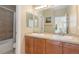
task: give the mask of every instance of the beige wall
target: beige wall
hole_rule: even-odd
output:
[[[26,13],[28,12],[33,14],[33,10],[34,11],[32,7],[33,6],[22,6],[22,27],[21,25],[22,29],[21,27],[22,33],[22,40],[24,38],[25,34],[32,33],[33,31],[33,29],[32,28],[28,28],[26,25],[26,16],[27,18]],[[22,52],[24,52],[24,48],[22,48]],[[23,40],[22,47],[25,46],[23,45],[24,41]]]
[[[24,49],[25,51],[24,42],[25,42],[24,39],[25,34],[34,32],[32,30],[32,29],[27,27],[26,24],[27,23],[26,20],[27,15],[26,14],[27,12],[32,13],[33,13],[33,10],[31,5],[26,5],[28,6],[24,5],[19,5],[18,7],[17,5],[16,13],[16,17],[17,25],[16,23],[17,27],[16,25],[17,36],[16,39],[17,45],[16,49],[17,47],[16,52],[19,53],[24,53],[25,52]]]
[[[33,13],[33,11],[32,6],[22,6],[22,31],[26,34],[27,33],[31,33],[32,32],[32,28],[27,27],[26,24],[27,23],[26,20],[27,15],[26,14],[27,12],[32,13]]]
[[[77,7],[77,33],[79,36],[79,4]]]
[[[68,16],[69,22],[69,26],[68,31],[69,29],[69,34],[75,34],[76,36],[77,32],[77,6],[75,5],[71,6],[70,6],[68,10],[68,13],[69,17]]]

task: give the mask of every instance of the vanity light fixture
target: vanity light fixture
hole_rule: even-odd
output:
[[[56,8],[57,7],[58,9],[59,5],[42,5],[40,6],[39,6],[35,8],[36,10],[41,9],[45,9],[52,8]]]
[[[38,7],[34,8],[36,9],[40,9],[49,7],[47,5],[43,5]]]
[[[43,9],[53,8],[56,9],[66,8],[68,6],[64,5],[42,5],[34,8],[37,10],[40,9],[40,10]]]

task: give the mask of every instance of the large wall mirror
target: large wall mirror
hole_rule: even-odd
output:
[[[32,13],[28,13],[27,11],[26,16],[26,26],[29,28],[33,28],[33,14]]]
[[[62,6],[62,8],[56,9],[58,8],[54,9],[54,25],[55,23],[54,27],[55,25],[55,29],[54,33],[63,34],[67,34],[68,32],[68,23],[69,25],[68,20],[68,11],[67,10],[68,6]]]
[[[72,35],[75,34],[76,36],[77,32],[77,25],[78,27],[77,22],[78,24],[77,19],[78,21],[77,16],[77,6],[75,5],[61,5],[53,6],[55,5],[49,6],[51,5],[48,6],[43,8],[37,9],[34,10],[36,15],[33,14],[33,32],[40,33],[44,33],[59,34],[63,34],[67,35],[68,34]]]
[[[26,16],[26,27],[31,28],[29,29],[33,29],[33,32],[38,32],[40,31],[36,28],[39,28],[39,20],[38,16],[33,14],[34,13],[28,13],[27,11]]]

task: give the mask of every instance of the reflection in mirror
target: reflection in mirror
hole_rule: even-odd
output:
[[[26,20],[27,27],[32,28],[33,28],[33,14],[29,13],[26,13],[27,18],[26,16],[27,19]]]
[[[39,17],[36,15],[34,15],[34,22],[33,26],[34,24],[33,31],[35,33],[39,32]]]
[[[37,27],[38,27],[38,17],[36,16],[34,16],[34,28]]]
[[[59,17],[55,17],[55,33],[61,33],[59,34],[64,33],[66,34],[67,32],[67,20],[65,16],[61,16]]]
[[[67,23],[68,25],[67,12],[67,6],[64,6],[64,8],[54,9],[54,13],[55,25],[55,33],[63,34],[67,34],[68,33],[67,29],[68,29]]]
[[[33,28],[34,30],[32,31],[39,33],[46,33],[59,34],[76,34],[77,32],[77,10],[76,5],[60,5],[56,6],[52,5],[53,6],[48,5],[50,6],[46,6],[42,8],[37,9],[39,8],[35,8],[35,13],[38,15],[32,15],[34,16],[34,20],[33,23],[34,21],[33,26],[34,24]]]

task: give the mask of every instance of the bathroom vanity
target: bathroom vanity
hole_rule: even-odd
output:
[[[46,7],[46,9],[44,8],[39,9],[35,10],[37,9],[34,10],[34,14],[29,14],[27,13],[28,16],[27,17],[27,24],[29,24],[25,27],[30,28],[29,30],[30,32],[32,28],[32,34],[29,34],[25,35],[25,53],[32,54],[78,54],[79,52],[79,16],[78,18],[79,14],[79,7],[75,5],[67,5],[69,6],[65,5],[66,6],[62,5],[64,6],[54,6],[56,7],[50,6]],[[31,17],[28,17],[29,15]]]
[[[79,38],[78,37],[68,36],[62,36],[62,37],[59,35],[53,35],[55,36],[44,34],[28,34],[30,35],[26,35],[25,38],[25,53],[28,54],[78,54],[79,52],[79,39],[78,41]],[[56,36],[60,36],[60,38],[58,37]],[[68,39],[68,37],[69,37],[69,38]]]

